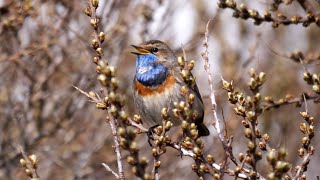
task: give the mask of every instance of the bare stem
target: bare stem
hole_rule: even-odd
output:
[[[306,100],[318,100],[320,97],[320,95],[316,94],[312,95],[307,95],[307,97],[305,93],[303,94],[302,95],[302,96],[289,99],[287,101],[275,102],[268,102],[267,104],[263,104],[263,111],[265,111],[269,110],[273,108],[277,108],[281,106],[292,104],[296,104],[296,103],[300,104],[304,103],[304,96]]]
[[[310,161],[310,156],[313,154],[309,153],[304,157],[304,158],[301,164],[298,169],[297,173],[296,174],[292,179],[293,180],[297,180],[302,176],[304,172],[303,169],[305,169],[309,163]]]
[[[121,159],[122,159],[122,157],[120,151],[119,138],[118,140],[117,127],[115,121],[112,117],[113,116],[108,116],[106,121],[108,122],[110,126],[112,131],[113,137],[115,148],[115,153],[116,153],[118,169],[119,175],[118,179],[123,180],[125,179],[123,167]],[[112,118],[109,118],[110,117]]]
[[[105,168],[106,170],[110,172],[118,179],[119,179],[119,175],[110,168],[106,163],[102,163],[102,164]]]
[[[207,22],[205,34],[205,39],[203,43],[203,45],[205,49],[201,54],[204,60],[204,68],[207,74],[208,78],[208,82],[210,90],[210,98],[212,107],[212,111],[214,116],[214,120],[213,125],[215,128],[218,134],[219,138],[224,145],[225,143],[225,139],[223,130],[225,126],[223,121],[222,121],[218,118],[216,110],[217,104],[215,98],[215,92],[213,88],[213,84],[212,75],[210,71],[210,67],[208,54],[208,29],[211,19]]]

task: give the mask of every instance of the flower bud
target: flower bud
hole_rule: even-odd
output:
[[[245,138],[246,137],[249,139],[251,139],[253,134],[252,135],[252,130],[249,128],[245,128],[245,132],[244,130],[245,134]]]
[[[270,164],[274,165],[275,164],[277,160],[277,155],[278,157],[276,150],[273,149],[267,153],[267,159]]]
[[[96,9],[97,8],[99,4],[99,0],[92,0],[92,6]]]
[[[20,165],[23,167],[27,167],[27,161],[26,163],[25,159],[20,159]]]
[[[93,39],[92,42],[92,48],[96,50],[100,45],[98,41],[95,39]]]
[[[184,68],[185,64],[185,59],[182,57],[180,55],[177,59],[178,63],[180,67]]]
[[[100,32],[98,36],[100,42],[103,43],[105,39],[105,33],[104,32]]]

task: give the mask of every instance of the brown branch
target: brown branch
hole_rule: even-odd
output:
[[[309,163],[310,161],[310,157],[312,154],[313,153],[308,153],[304,158],[301,165],[299,167],[296,174],[292,179],[293,180],[297,180],[302,176],[304,171],[303,169],[305,169]]]
[[[114,120],[111,115],[107,115],[109,116],[106,119],[106,120],[109,124],[111,128],[113,136],[113,139],[115,147],[115,151],[117,159],[118,171],[119,174],[118,179],[123,180],[125,179],[123,167],[122,162],[122,157],[120,152],[120,148],[118,136],[117,131],[117,127]]]
[[[259,25],[263,23],[272,23],[272,28],[276,28],[280,25],[294,25],[301,24],[305,27],[307,27],[311,24],[316,24],[318,27],[320,23],[318,16],[312,12],[309,12],[305,18],[299,17],[301,16],[296,16],[288,17],[282,14],[272,15],[270,11],[265,12],[263,15],[260,15],[258,11],[253,9],[249,9],[244,5],[242,4],[238,7],[236,2],[233,0],[219,0],[218,4],[219,8],[225,9],[228,8],[233,10],[233,17],[238,18],[240,18],[244,20],[252,19],[253,20],[255,25]],[[302,7],[309,9],[307,10],[311,9],[310,4],[306,5],[305,5],[304,1]]]
[[[233,157],[232,148],[230,148],[227,144],[224,133],[223,129],[225,129],[225,122],[218,118],[216,108],[217,108],[217,104],[215,98],[215,92],[213,86],[213,82],[212,75],[210,71],[210,67],[209,58],[208,53],[209,55],[208,48],[208,42],[209,30],[208,30],[211,20],[210,18],[208,22],[207,22],[205,34],[205,39],[203,43],[204,48],[205,48],[201,55],[204,60],[204,68],[207,74],[208,78],[208,83],[210,90],[210,97],[213,115],[214,115],[214,121],[212,124],[216,130],[219,138],[222,143],[224,149],[226,154],[226,159],[224,163],[223,168],[221,168],[221,173],[223,177],[225,167],[227,164],[227,157],[229,157],[232,161],[236,158]]]
[[[296,172],[295,176],[291,179],[295,180],[302,179],[301,177],[303,174],[307,169],[307,167],[311,159],[310,158],[311,154],[312,156],[314,152],[314,147],[313,149],[311,145],[310,147],[310,142],[314,136],[314,130],[312,131],[308,130],[305,134],[307,135],[309,139],[309,143],[306,144],[302,143],[302,147],[306,150],[302,150],[309,152],[305,156],[303,152],[302,156],[299,151],[299,156],[303,157],[303,160],[301,164]],[[309,125],[309,127],[309,129],[311,124],[312,126],[314,123],[314,122],[309,120],[312,118],[308,115],[308,109],[306,96],[303,93],[303,97],[305,105],[305,114],[301,113],[300,113],[305,121],[307,121]],[[300,126],[300,131],[301,129],[301,124]]]
[[[99,63],[97,62],[102,59],[103,53],[103,49],[102,51],[101,45],[104,41],[105,40],[105,36],[103,32],[99,32],[98,27],[99,29],[99,19],[97,18],[96,11],[99,5],[99,1],[93,0],[87,0],[88,7],[85,10],[86,14],[90,16],[91,17],[90,21],[92,28],[93,26],[94,34],[94,39],[92,42],[92,48],[96,50],[97,56],[93,58],[95,59],[96,57],[95,63]],[[118,171],[118,179],[124,180],[125,178],[123,166],[122,162],[122,158],[120,149],[119,140],[117,132],[117,126],[116,119],[113,118],[112,114],[108,111],[107,121],[110,125],[113,136],[113,139],[115,147],[115,151],[117,159]],[[82,91],[80,91],[88,97],[91,97],[95,102],[100,101],[100,103],[95,103],[98,105],[102,105],[102,109],[105,109],[106,107],[104,103],[101,103],[101,100],[97,94],[95,94],[91,95]]]
[[[168,146],[179,151],[180,152],[182,156],[186,156],[189,157],[194,158],[195,156],[194,152],[192,150],[188,150],[182,147],[178,144],[173,142],[169,144],[168,145]],[[147,129],[140,124],[135,123],[134,121],[129,118],[129,121],[133,127],[136,127],[141,132],[147,133],[148,131],[148,129]],[[213,168],[219,171],[223,168],[218,164],[215,163],[209,164],[207,162],[203,162],[211,166]],[[248,177],[247,175],[243,173],[239,173],[237,176],[240,178],[244,179],[248,179]],[[235,174],[233,170],[229,169],[227,169],[226,172],[228,174],[231,176],[235,176]],[[261,180],[265,180],[265,178],[259,174],[258,174]],[[248,169],[243,168],[244,171],[246,172],[250,172],[250,170]],[[204,159],[203,157],[202,159]]]
[[[117,179],[125,179],[123,167],[121,159],[122,159],[120,151],[119,139],[118,138],[115,121],[112,117],[112,119],[108,118],[113,116],[109,115],[108,114],[107,121],[111,128],[113,136],[113,138],[115,145],[115,150],[117,159],[118,171],[119,174]],[[104,102],[95,94],[96,95],[91,95],[88,93],[75,86],[72,86],[76,89],[81,93],[85,95],[86,96],[91,99],[91,101],[95,103],[96,104],[101,104]]]
[[[178,143],[172,142],[169,144],[166,145],[168,146],[179,151],[182,156],[187,156],[193,158],[195,157],[194,151],[186,149],[182,147]],[[128,118],[129,122],[131,126],[137,128],[137,129],[139,132],[140,133],[147,133],[148,131],[148,129],[143,126],[142,125],[137,123],[130,118]],[[89,93],[85,92],[79,88],[78,88],[74,86],[77,90],[86,96],[93,102],[97,104],[100,103],[104,102],[103,101],[95,96],[90,95]],[[210,164],[204,160],[206,158],[202,157],[204,158],[201,158],[203,163],[205,163],[209,165],[213,168],[219,171],[220,171],[224,168],[220,165],[215,163]],[[231,176],[236,176],[236,173],[232,170],[228,168],[225,172]],[[238,177],[244,179],[248,179],[248,177],[247,175],[243,173],[241,173],[237,174]],[[247,173],[251,171],[250,170],[245,168],[241,169]],[[264,180],[265,178],[259,174],[258,175],[261,180]],[[155,139],[159,137],[155,134],[153,134],[154,138]]]
[[[298,103],[296,104],[302,104],[304,101],[304,96],[300,96],[300,97],[291,98],[287,100],[275,102],[275,101],[268,102],[268,103],[263,105],[263,111],[267,111],[273,108],[279,108],[281,106],[292,104]],[[305,93],[306,97],[305,95],[306,100],[316,100],[320,98],[320,95],[318,94],[310,95],[306,95]]]

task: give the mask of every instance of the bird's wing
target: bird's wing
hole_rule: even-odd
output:
[[[182,84],[186,84],[185,83],[180,73],[180,67],[176,67],[173,69],[173,73],[176,78],[178,82],[178,83]],[[203,99],[202,101],[201,95],[198,88],[197,84],[195,83],[192,88],[189,84],[188,87],[189,88],[190,88],[197,97],[197,99],[198,97],[203,105]],[[193,78],[192,72],[191,75]]]
[[[193,106],[194,109],[197,110],[200,115],[195,121],[196,126],[197,125],[200,137],[201,136],[208,136],[210,133],[206,126],[203,124],[204,116],[204,106],[203,101],[200,94],[197,84],[196,83],[192,86],[188,85],[189,91],[189,92],[194,94],[196,98],[195,98]],[[175,67],[173,72],[175,76],[177,81],[181,86],[186,84],[183,79],[180,73],[180,69],[179,67]],[[193,76],[192,74],[189,75]]]

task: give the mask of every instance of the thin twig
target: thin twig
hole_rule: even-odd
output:
[[[277,108],[281,106],[292,104],[299,103],[297,104],[302,104],[304,101],[304,97],[305,97],[306,100],[316,100],[320,98],[320,95],[316,94],[312,95],[304,96],[298,97],[292,98],[286,101],[276,102],[269,102],[266,104],[262,105],[263,107],[263,111],[265,111],[269,110],[273,108]],[[305,93],[302,94],[305,95]]]
[[[107,121],[111,128],[113,136],[113,138],[115,146],[115,150],[117,159],[118,171],[118,179],[125,179],[123,167],[122,163],[122,159],[120,151],[119,138],[118,140],[117,130],[115,122],[116,121],[112,118],[110,119],[109,117],[113,117],[110,115],[107,116]],[[93,102],[97,104],[99,103],[103,103],[103,101],[97,95],[93,96],[86,92],[75,86],[73,86],[73,87],[86,96]]]
[[[112,170],[106,163],[102,163],[102,164],[105,168],[106,170],[110,172],[118,179],[119,179],[119,175]]]
[[[304,158],[301,164],[298,169],[296,175],[291,179],[293,180],[297,180],[302,176],[304,172],[303,169],[305,169],[307,165],[308,165],[310,161],[310,156],[313,154],[309,153],[304,157]]]
[[[205,39],[203,43],[204,48],[205,48],[201,55],[204,60],[204,68],[207,74],[208,78],[208,83],[210,90],[210,98],[212,107],[213,117],[214,115],[214,120],[212,124],[216,130],[218,134],[218,136],[223,145],[224,151],[225,149],[226,156],[227,158],[228,157],[227,153],[228,149],[226,145],[224,133],[223,128],[224,130],[225,126],[224,122],[219,119],[217,115],[217,110],[216,112],[217,104],[215,98],[215,92],[213,86],[212,74],[211,74],[210,70],[210,66],[208,54],[208,42],[209,30],[208,30],[211,20],[210,18],[208,22],[207,22],[205,34]],[[222,164],[224,164],[223,168],[221,170],[221,174],[223,177],[225,167],[227,164],[227,159],[226,157],[226,161]]]
[[[301,164],[296,172],[295,176],[291,179],[296,180],[300,179],[300,178],[303,174],[305,170],[306,170],[308,165],[310,161],[310,157],[313,153],[314,152],[310,151],[306,154],[308,155],[305,155]],[[303,96],[305,104],[305,112],[308,113],[308,109],[306,96],[303,93]]]
[[[210,71],[210,67],[208,53],[208,29],[211,19],[207,22],[205,34],[205,39],[203,43],[203,45],[205,49],[201,54],[204,60],[204,68],[206,72],[208,77],[208,81],[210,90],[210,98],[212,107],[212,111],[214,116],[214,120],[213,125],[215,128],[218,134],[219,138],[224,145],[225,141],[225,138],[223,132],[223,130],[225,126],[223,122],[218,118],[216,110],[217,104],[215,98],[215,92],[213,88],[213,84],[212,75]]]
[[[159,156],[156,156],[154,159],[154,166],[153,170],[154,178],[156,180],[160,180],[159,167],[158,169],[157,164],[159,160]]]
[[[26,169],[28,169],[31,173],[31,175],[29,175],[33,178],[31,179],[40,180],[40,178],[36,170],[36,166],[34,165],[32,165],[32,163],[30,159],[24,151],[22,147],[22,146],[19,145],[18,148],[22,155],[24,160],[27,162],[26,165]]]
[[[118,167],[119,177],[118,179],[122,180],[125,179],[123,167],[122,162],[122,157],[120,151],[119,139],[118,138],[117,129],[115,121],[115,119],[113,119],[113,116],[108,116],[106,121],[108,122],[111,128],[113,136],[114,143],[115,147],[115,151],[117,159],[117,163]]]

